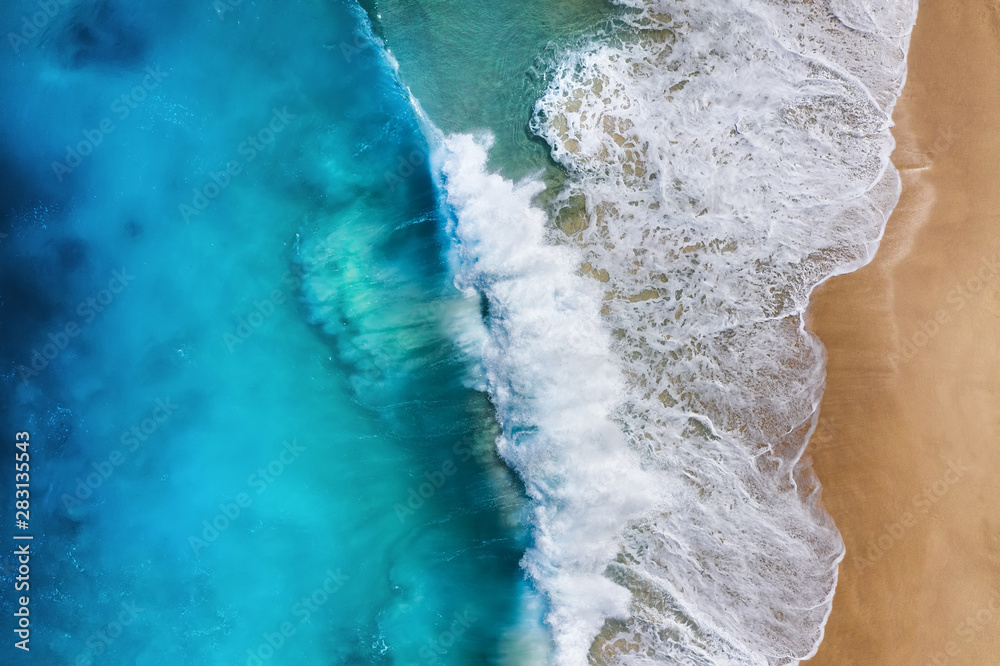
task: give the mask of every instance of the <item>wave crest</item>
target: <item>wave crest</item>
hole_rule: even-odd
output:
[[[616,331],[615,350],[627,379],[623,425],[657,487],[656,509],[623,530],[623,547],[607,575],[634,593],[629,618],[606,623],[590,651],[597,663],[790,664],[814,654],[829,612],[843,546],[835,527],[818,505],[818,484],[801,457],[815,421],[824,378],[822,345],[804,329],[803,316],[812,288],[830,276],[854,270],[871,260],[899,191],[899,177],[889,162],[891,110],[903,82],[905,52],[916,3],[886,4],[886,15],[842,1],[835,15],[816,3],[732,2],[633,2],[614,40],[599,40],[560,59],[552,69],[553,82],[537,105],[533,127],[572,176],[559,199],[557,221],[583,251],[582,268],[604,292],[602,310]]]

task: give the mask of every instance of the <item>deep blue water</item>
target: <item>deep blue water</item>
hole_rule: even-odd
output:
[[[471,306],[454,291],[424,140],[406,95],[372,36],[365,13],[352,2],[51,2],[50,17],[34,2],[4,3],[0,24],[7,36],[0,52],[0,343],[4,485],[0,508],[4,664],[301,664],[528,663],[517,638],[526,618],[524,608],[522,489],[492,451],[496,428],[489,401],[475,388],[475,366],[454,344],[450,327]],[[13,490],[13,436],[20,430],[31,434],[31,656],[13,648]]]

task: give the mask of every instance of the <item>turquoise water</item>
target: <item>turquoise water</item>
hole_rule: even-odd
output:
[[[545,169],[548,179],[560,179],[546,145],[527,128],[534,105],[550,81],[551,70],[561,53],[609,28],[609,19],[623,11],[608,0],[511,0],[503,2],[450,2],[446,0],[424,0],[413,2],[399,0],[363,1],[390,51],[399,62],[401,78],[436,125],[444,132],[489,131],[496,138],[490,154],[490,165],[508,177],[518,179]]]
[[[3,213],[0,270],[3,370],[3,432],[30,431],[32,440],[32,664],[453,664],[529,663],[542,653],[522,637],[536,623],[519,561],[526,545],[522,488],[494,453],[495,420],[471,357],[453,343],[453,322],[479,310],[454,290],[424,142],[408,100],[369,30],[366,14],[350,2],[197,2],[59,4],[37,34],[4,45],[0,131]],[[0,24],[17,31],[36,4],[20,1],[0,9]],[[3,611],[13,613],[13,562],[5,548]],[[3,534],[9,540],[12,496],[4,495]],[[5,664],[24,657],[4,639]]]
[[[0,603],[3,664],[373,664],[790,663],[814,653],[827,619],[843,545],[800,458],[817,418],[825,355],[802,321],[813,286],[870,260],[898,195],[899,177],[889,165],[891,110],[905,75],[904,55],[916,3],[845,0],[822,12],[811,3],[656,0],[300,0],[11,0],[0,11],[0,436],[8,442],[0,461]],[[15,433],[30,433],[30,517],[15,515]],[[30,654],[15,647],[16,625],[30,626]]]

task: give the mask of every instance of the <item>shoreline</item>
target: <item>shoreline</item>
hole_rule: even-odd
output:
[[[897,145],[892,157],[904,185],[874,260],[856,272],[831,279],[816,289],[807,312],[808,328],[819,336],[827,351],[827,377],[817,430],[806,452],[823,488],[822,502],[840,530],[847,548],[824,638],[810,666],[875,663],[908,665],[990,664],[1000,652],[1000,430],[1000,7],[989,0],[955,4],[939,0],[922,0],[910,43],[907,80],[893,115]]]

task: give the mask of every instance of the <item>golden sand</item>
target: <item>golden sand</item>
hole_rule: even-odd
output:
[[[922,0],[910,48],[908,79],[895,113],[897,150],[892,158],[903,178],[903,192],[874,262],[860,271],[832,280],[817,291],[810,312],[810,323],[829,351],[827,385],[821,408],[821,425],[808,450],[823,487],[823,502],[841,530],[847,549],[825,638],[810,666],[1000,665],[1000,0]]]

